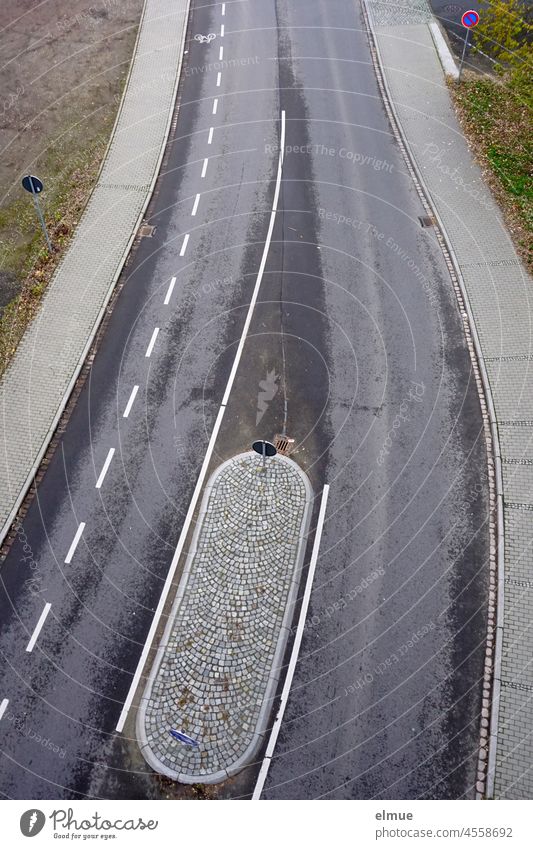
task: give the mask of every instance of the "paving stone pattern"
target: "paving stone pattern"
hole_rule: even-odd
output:
[[[259,744],[268,719],[288,633],[282,621],[289,627],[299,582],[301,542],[304,534],[310,498],[303,474],[292,461],[278,457],[267,461],[267,472],[262,471],[262,459],[251,452],[220,466],[204,497],[205,514],[178,593],[179,604],[173,614],[174,621],[164,638],[164,653],[144,695],[139,738],[143,753],[153,767],[180,780],[205,780],[207,776],[224,778],[247,752],[252,755],[255,741]],[[190,748],[171,737],[170,728],[182,731],[201,742],[199,749]]]
[[[128,246],[147,201],[166,137],[181,60],[182,40],[186,28],[188,0],[146,0],[128,84],[116,127],[98,182],[79,224],[71,245],[45,295],[39,315],[27,331],[10,366],[0,384],[0,540],[6,535],[14,513],[31,480],[31,475],[46,448],[57,419],[65,405],[68,394],[122,265]]]
[[[496,411],[503,468],[505,543],[502,665],[495,692],[500,691],[498,738],[496,750],[494,796],[506,799],[533,799],[533,462],[533,364],[532,281],[517,256],[499,212],[462,135],[443,78],[443,73],[428,26],[422,23],[406,25],[398,17],[398,9],[387,19],[380,10],[373,22],[388,85],[409,146],[447,232],[461,270],[481,344]],[[371,16],[376,3],[367,3]],[[420,2],[412,3],[413,8],[415,13]]]

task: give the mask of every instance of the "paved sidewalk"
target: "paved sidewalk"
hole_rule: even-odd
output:
[[[10,366],[0,384],[0,544],[4,538],[32,480],[67,401],[103,314],[151,194],[168,134],[179,76],[188,12],[189,0],[146,0],[129,77],[114,132],[97,184],[79,224],[72,243],[45,295],[40,312],[26,333]]]
[[[261,459],[253,451],[233,458],[217,468],[206,487],[197,527],[169,620],[137,714],[137,737],[146,761],[157,771],[184,783],[217,783],[232,775],[253,759],[266,731],[297,597],[312,502],[312,491],[307,477],[294,462],[279,455],[268,462],[264,473]],[[199,748],[192,748],[174,739],[169,729],[178,730],[199,741]]]
[[[498,210],[461,133],[443,77],[443,73],[427,23],[431,18],[427,3],[395,0],[394,4],[370,1],[366,3],[371,15],[385,77],[400,124],[416,166],[424,182],[453,251],[467,295],[481,347],[481,367],[485,369],[491,391],[499,435],[503,481],[503,508],[505,552],[498,562],[498,626],[496,635],[489,630],[488,666],[496,645],[488,793],[502,799],[532,799],[533,795],[533,572],[531,550],[533,539],[533,370],[531,304],[533,293],[531,281],[516,254]],[[488,710],[485,706],[481,722],[483,734],[488,726]],[[489,600],[489,617],[495,605],[495,587]],[[479,778],[484,779],[483,753]]]

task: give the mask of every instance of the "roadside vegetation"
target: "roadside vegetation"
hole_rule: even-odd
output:
[[[532,39],[533,27],[527,17],[531,10],[520,0],[490,0],[480,12],[480,22],[475,31],[474,47],[491,58],[494,71],[489,76],[467,71],[459,84],[451,82],[450,88],[465,133],[469,139],[491,187],[501,207],[518,251],[529,269],[533,272],[533,127],[532,123],[533,89]]]
[[[0,104],[3,114],[0,166],[0,376],[4,373],[28,325],[37,313],[46,288],[70,242],[95,182],[115,118],[130,61],[143,0],[98,0],[89,8],[84,0],[56,0],[53,12],[20,0],[4,0],[0,6],[0,26],[3,36],[0,52],[3,65],[4,95]],[[45,184],[40,199],[54,251],[48,253],[31,198],[21,187],[20,180],[24,173],[36,174]],[[25,6],[24,27],[16,24]]]

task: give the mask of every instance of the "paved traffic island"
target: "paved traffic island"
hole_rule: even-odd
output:
[[[176,597],[137,715],[137,737],[144,757],[154,770],[183,783],[218,783],[242,769],[253,758],[263,740],[282,668],[284,653],[298,593],[313,498],[308,478],[294,461],[279,455],[266,461],[266,469],[260,456],[252,452],[239,455],[221,465],[213,474],[204,493],[199,519]],[[195,746],[179,740],[175,732],[193,739]]]

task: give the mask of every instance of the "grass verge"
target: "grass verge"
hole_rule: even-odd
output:
[[[465,134],[481,166],[485,176],[502,210],[517,250],[529,270],[533,272],[533,138],[531,115],[531,103],[533,83],[529,81],[526,88],[519,89],[506,83],[506,78],[481,78],[468,74],[460,83],[449,82],[449,87]]]

